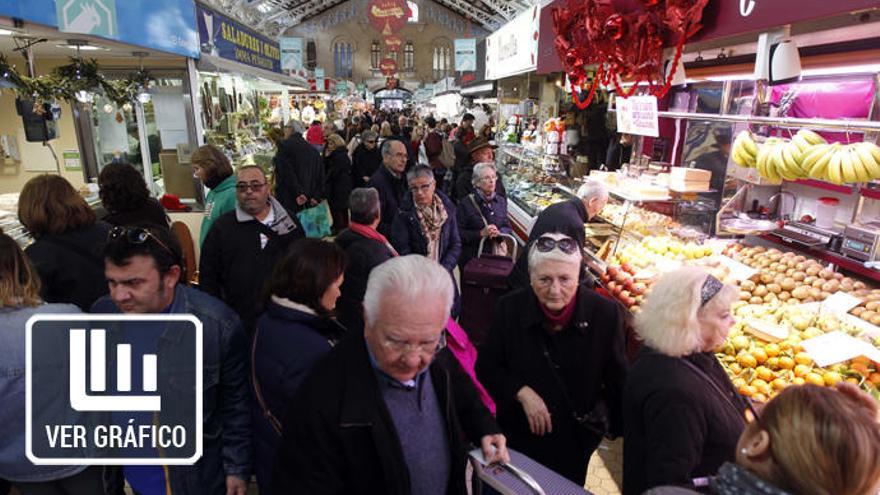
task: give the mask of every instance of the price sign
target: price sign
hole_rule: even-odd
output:
[[[789,331],[783,327],[769,322],[757,319],[748,319],[744,328],[745,331],[750,333],[763,340],[770,342],[778,342],[783,340],[788,337]]]
[[[826,298],[822,303],[822,309],[828,311],[842,314],[846,314],[852,309],[864,302],[861,299],[839,291]]]
[[[819,367],[823,367],[842,362],[864,355],[870,358],[876,353],[876,349],[866,342],[839,331],[835,331],[801,342],[804,349],[816,363]]]
[[[627,98],[616,98],[616,113],[618,132],[653,137],[659,137],[659,126],[657,104],[657,99],[653,96],[635,96]]]
[[[752,268],[729,257],[724,255],[717,256],[717,258],[721,264],[728,268],[731,278],[740,282],[749,279],[753,276],[758,273],[758,270]]]

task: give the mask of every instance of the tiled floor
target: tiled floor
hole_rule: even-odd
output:
[[[623,461],[622,440],[618,439],[614,441],[603,441],[599,448],[590,459],[585,488],[595,495],[621,495]]]

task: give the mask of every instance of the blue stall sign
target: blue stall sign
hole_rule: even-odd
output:
[[[85,2],[81,0],[0,0],[0,16],[12,17],[70,32],[79,32],[111,39],[138,47],[149,48],[193,58],[199,57],[198,36],[196,29],[195,6],[193,0],[102,0],[95,2]],[[59,25],[58,10],[69,16],[63,27]],[[107,9],[95,8],[100,5]]]
[[[196,4],[198,29],[202,52],[265,70],[281,73],[281,51],[278,42],[265,37],[254,30],[221,14]]]

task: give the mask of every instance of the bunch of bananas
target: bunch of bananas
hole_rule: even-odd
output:
[[[771,136],[761,145],[757,144],[748,130],[741,131],[734,141],[731,153],[733,161],[741,166],[755,168],[762,177],[774,182],[807,178],[825,180],[835,184],[865,182],[880,178],[880,147],[872,143],[862,142],[845,145],[838,143],[829,144],[821,136],[810,130],[802,129],[788,141]]]

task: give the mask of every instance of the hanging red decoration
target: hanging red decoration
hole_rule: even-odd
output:
[[[390,52],[400,52],[403,42],[401,38],[395,35],[384,36],[384,42],[386,50]]]
[[[382,74],[387,76],[391,76],[397,73],[397,63],[394,59],[390,58],[385,58],[379,61],[379,67]]]
[[[367,7],[367,16],[372,27],[386,36],[393,34],[403,28],[411,15],[411,11],[406,0],[370,0]]]
[[[585,99],[580,101],[577,93],[572,94],[575,104],[582,109],[589,105],[599,84],[613,85],[619,96],[630,97],[636,90],[639,82],[648,82],[650,94],[663,98],[668,91],[685,42],[701,28],[700,19],[708,0],[640,0],[641,10],[625,11],[616,9],[611,0],[568,0],[566,7],[553,9],[553,20],[556,36],[554,42],[557,53],[562,61],[573,87],[585,90],[588,83],[586,73],[588,66],[597,66],[597,71]],[[662,77],[663,46],[674,46],[675,54],[669,73]],[[636,83],[625,91],[619,86],[622,78]]]

